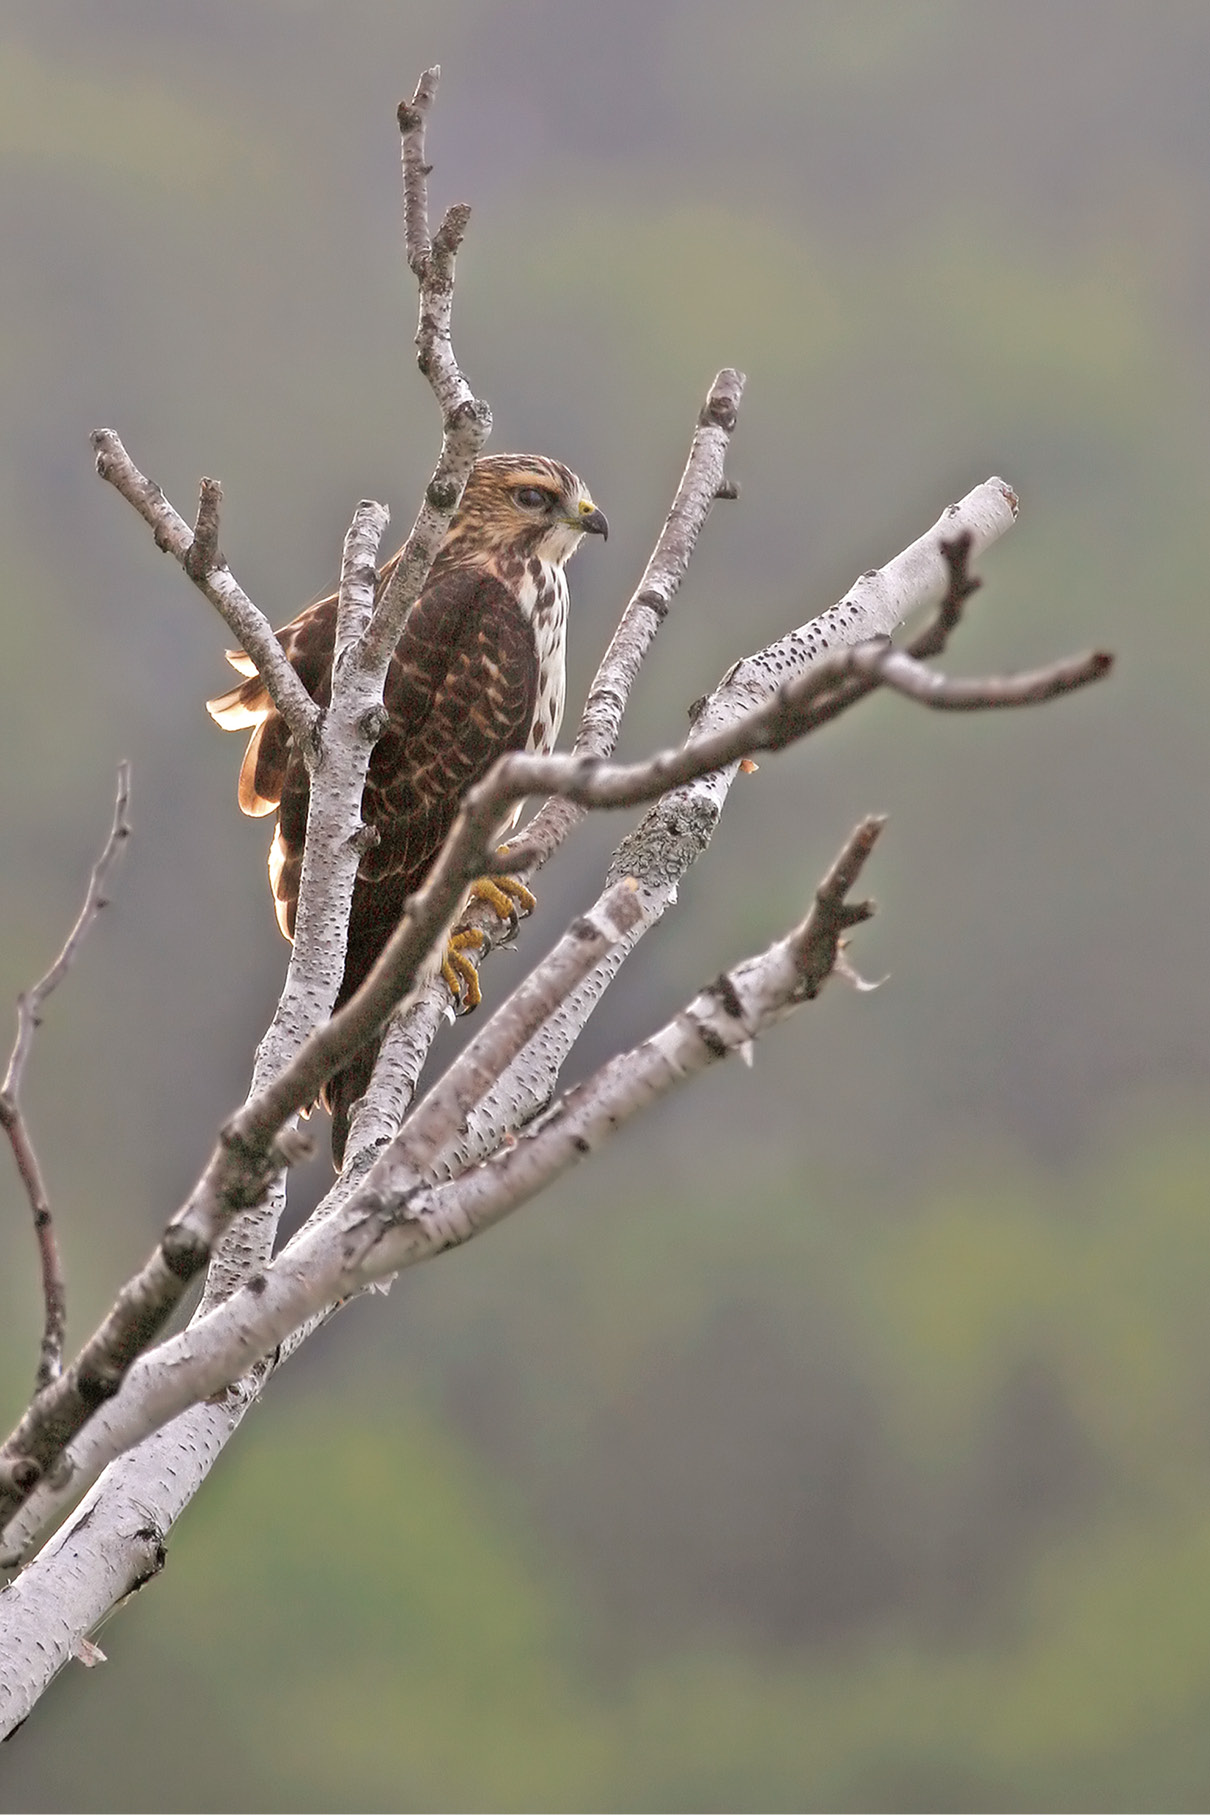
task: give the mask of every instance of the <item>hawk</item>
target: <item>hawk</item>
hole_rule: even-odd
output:
[[[362,800],[362,818],[379,836],[361,858],[352,898],[345,968],[335,1006],[347,1001],[371,969],[397,923],[409,896],[422,884],[452,825],[464,793],[507,751],[551,752],[564,710],[568,590],[565,567],[586,534],[608,535],[608,523],[577,476],[553,458],[497,454],[477,461],[423,590],[406,618],[384,680],[385,729],[372,753]],[[212,718],[225,730],[253,729],[239,775],[238,804],[247,815],[278,814],[269,860],[270,883],[281,931],[293,938],[309,793],[308,769],[249,659],[241,650],[227,658],[246,680],[206,704]],[[322,707],[330,698],[337,601],[334,594],[309,607],[276,635],[308,692]],[[331,1110],[333,1159],[341,1166],[352,1108],[367,1086],[380,1044],[375,1040],[327,1083],[323,1098]],[[462,961],[462,992],[469,1007],[479,1000],[473,969]],[[401,556],[397,555],[379,572],[379,596]],[[511,913],[506,892],[493,896],[502,917]],[[518,883],[505,889],[533,905]],[[446,979],[459,986],[447,956]]]

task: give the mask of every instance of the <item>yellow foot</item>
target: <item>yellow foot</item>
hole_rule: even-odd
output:
[[[475,926],[460,926],[450,935],[441,969],[443,977],[452,995],[457,1014],[469,1013],[480,1005],[481,995],[476,966],[464,953],[474,951],[481,954],[490,944],[486,934]],[[510,938],[516,933],[520,917],[533,911],[537,898],[513,876],[504,876],[480,878],[470,886],[470,897],[484,902],[507,927]]]
[[[536,898],[527,887],[512,876],[503,875],[496,877],[484,877],[471,884],[470,897],[481,900],[491,907],[499,919],[509,925],[510,937],[516,932],[519,918],[532,912],[536,906]]]
[[[441,968],[441,973],[453,997],[456,1010],[459,1014],[473,1011],[482,1002],[476,967],[463,953],[468,950],[482,951],[487,945],[487,938],[478,928],[466,927],[455,931],[450,935]]]

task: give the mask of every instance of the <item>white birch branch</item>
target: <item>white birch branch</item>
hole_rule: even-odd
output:
[[[783,687],[804,683],[835,652],[887,636],[916,611],[947,599],[953,564],[945,549],[960,537],[971,538],[963,557],[984,552],[1015,523],[1018,507],[1016,495],[1003,480],[993,477],[950,506],[927,532],[881,568],[865,572],[836,605],[761,651],[736,663],[695,711],[693,735],[700,739],[733,726],[745,713],[766,710]],[[618,847],[605,886],[624,873],[637,879],[643,913],[632,935],[617,946],[510,1067],[470,1119],[467,1134],[443,1156],[443,1170],[453,1176],[492,1151],[504,1133],[527,1124],[550,1100],[565,1062],[591,1014],[640,938],[674,902],[683,876],[709,846],[738,766],[735,761],[665,795]]]
[[[390,515],[384,506],[364,499],[358,506],[345,538],[338,595],[336,640],[343,658],[333,665],[330,702],[317,728],[294,937],[282,992],[269,1027],[258,1046],[246,1105],[225,1131],[200,1186],[174,1225],[199,1221],[210,1258],[201,1308],[206,1310],[256,1270],[270,1254],[285,1203],[284,1174],[271,1183],[265,1176],[265,1161],[287,1162],[304,1151],[304,1137],[296,1134],[292,1145],[280,1146],[281,1125],[270,1141],[274,1150],[256,1154],[242,1183],[232,1176],[231,1159],[249,1139],[248,1124],[260,1099],[330,1015],[342,977],[352,894],[363,845],[361,803],[370,755],[385,723],[382,701],[384,672],[358,658],[373,608],[377,552]]]
[[[288,661],[270,623],[238,585],[218,547],[218,518],[222,487],[214,479],[201,480],[197,521],[193,530],[168,501],[159,486],[136,467],[115,431],[101,428],[92,435],[98,474],[117,489],[152,528],[157,547],[174,555],[190,579],[215,607],[255,667],[299,748],[312,753],[320,713]]]
[[[44,1471],[59,1471],[64,1445],[120,1387],[131,1362],[156,1336],[194,1278],[227,1239],[208,1280],[202,1308],[207,1308],[267,1257],[285,1193],[280,1184],[269,1190],[272,1177],[291,1159],[290,1141],[282,1142],[287,1115],[279,1115],[256,1141],[260,1104],[274,1101],[272,1079],[288,1070],[292,1052],[330,1011],[343,967],[343,941],[358,858],[349,830],[360,825],[360,802],[370,744],[358,731],[374,686],[352,668],[340,680],[320,734],[321,764],[312,789],[305,864],[313,919],[300,925],[278,1011],[259,1048],[250,1099],[223,1131],[216,1151],[188,1202],[172,1220],[146,1264],[122,1290],[112,1309],[69,1368],[38,1394],[0,1451],[0,1524]],[[387,515],[380,505],[361,505],[348,532],[342,569],[342,609],[356,613],[358,594],[373,590],[375,552]],[[233,1217],[252,1205],[256,1212],[232,1230]]]
[[[354,644],[361,686],[382,680],[404,613],[419,591],[460,499],[463,486],[490,428],[490,410],[468,391],[453,355],[450,328],[455,253],[470,215],[464,207],[451,210],[433,245],[427,243],[427,169],[423,150],[424,126],[439,74],[434,68],[422,77],[412,102],[399,110],[404,162],[405,226],[409,256],[420,288],[418,359],[442,411],[443,449],[415,529],[397,560],[369,629],[362,633],[367,610],[344,588],[339,615],[342,636]],[[256,668],[310,766],[318,762],[320,713],[292,670],[269,624],[237,586],[218,550],[219,486],[203,480],[196,527],[191,532],[160,491],[134,467],[117,437],[103,430],[96,438],[99,471],[117,486],[153,527],[158,545],[175,553],[185,570],[219,609]],[[347,924],[347,909],[325,920],[321,890],[311,880],[310,929],[297,936],[286,994],[323,1013],[328,974],[335,968],[330,929]],[[243,1409],[225,1419],[221,1443],[212,1445],[213,1408],[196,1406],[175,1434],[180,1451],[175,1467],[148,1455],[147,1467],[167,1470],[184,1495],[166,1508],[165,1531],[199,1484],[222,1443],[237,1425]],[[208,1287],[207,1304],[223,1294],[268,1252],[284,1200],[280,1184],[229,1241]],[[307,1028],[281,1009],[274,1029],[259,1048],[253,1090],[280,1068],[283,1044],[297,1043]],[[345,832],[356,837],[365,764],[375,736],[371,708],[361,736],[353,738],[354,764],[361,758],[361,784],[346,770],[337,786],[351,784],[352,810]],[[147,1490],[133,1465],[125,1482],[112,1482],[119,1524],[124,1493],[146,1502]],[[339,804],[322,783],[312,788],[311,812],[340,822]],[[170,1297],[179,1278],[179,1271],[160,1265],[156,1287]],[[90,1383],[103,1399],[117,1384],[109,1364]],[[171,1260],[194,1272],[205,1250],[183,1254],[179,1245]],[[303,988],[303,968],[313,951],[318,978]],[[185,1488],[189,1457],[204,1457],[200,1472]],[[350,705],[360,688],[356,684],[346,696]],[[300,899],[300,921],[308,918]],[[420,270],[417,251],[426,254]]]
[[[726,478],[725,461],[736,425],[745,381],[743,374],[726,367],[717,374],[703,402],[681,478],[662,529],[637,586],[623,612],[590,687],[571,754],[604,758],[611,757],[636,676],[673,604],[715,499],[738,495]],[[451,1008],[448,988],[439,977],[426,981],[387,1030],[369,1087],[354,1112],[346,1147],[345,1174],[356,1178],[400,1127],[414,1097],[419,1075],[434,1039]],[[510,871],[528,881],[563,842],[586,809],[556,795],[548,800],[514,843],[504,847]],[[484,935],[483,947],[464,956],[478,968],[498,940],[498,921],[472,901],[464,918]],[[515,856],[521,840],[525,848],[522,862]],[[333,1196],[341,1200],[346,1192],[338,1185]]]
[[[46,1485],[24,1517],[44,1517],[127,1444],[150,1437],[185,1408],[224,1389],[284,1343],[294,1329],[384,1277],[460,1243],[508,1213],[660,1095],[714,1061],[747,1044],[798,1003],[815,996],[830,973],[843,932],[872,913],[872,904],[846,901],[883,823],[870,819],[858,827],[819,888],[807,920],[766,952],[708,986],[668,1027],[582,1085],[527,1143],[519,1165],[511,1148],[453,1185],[434,1188],[418,1181],[417,1162],[439,1144],[444,1117],[471,1105],[506,1048],[508,1017],[501,1011],[497,1033],[454,1065],[442,1107],[426,1129],[395,1143],[336,1213],[309,1222],[264,1271],[133,1368],[122,1393],[83,1434],[75,1449],[72,1487]],[[554,998],[633,917],[633,892],[622,888],[613,892],[613,919],[579,921],[547,962],[545,979],[530,979],[516,992],[515,1039],[548,1012]],[[97,1496],[95,1488],[76,1515],[75,1528],[90,1520]],[[40,1572],[46,1551],[26,1573]],[[0,1681],[0,1733],[5,1715]]]
[[[36,1531],[108,1463],[196,1401],[230,1385],[245,1368],[269,1354],[304,1321],[328,1310],[332,1298],[347,1296],[343,1290],[327,1293],[323,1274],[289,1276],[284,1295],[278,1288],[284,1255],[296,1252],[292,1243],[278,1260],[250,1280],[242,1293],[198,1314],[187,1330],[133,1363],[118,1394],[86,1425],[62,1457],[62,1466],[28,1499],[21,1514],[6,1529],[5,1560],[11,1563]],[[523,982],[434,1088],[393,1160],[397,1172],[415,1173],[461,1124],[492,1079],[611,946],[633,925],[638,911],[633,887],[626,881],[616,886],[592,915],[578,918],[544,961]],[[313,1216],[306,1228],[332,1227],[333,1214]]]
[[[716,375],[703,405],[680,483],[649,561],[610,641],[589,690],[571,755],[610,758],[616,746],[622,719],[639,669],[668,613],[688,569],[699,536],[716,498],[738,497],[738,490],[725,479],[725,460],[736,424],[745,381],[743,374],[726,367]],[[586,811],[560,795],[550,798],[507,849],[509,864],[528,875],[547,861]]]
[[[416,339],[418,364],[442,413],[443,446],[411,533],[393,562],[368,635],[367,657],[386,669],[407,613],[420,592],[459,503],[469,474],[491,431],[492,417],[489,405],[474,394],[461,371],[453,350],[451,323],[456,257],[472,213],[467,204],[453,204],[431,241],[428,229],[428,177],[431,167],[425,162],[425,130],[439,80],[439,65],[423,72],[411,101],[399,106],[406,255],[419,289],[419,318]]]
[[[0,1453],[0,1518],[12,1514],[36,1480],[29,1471],[50,1469],[100,1400],[116,1394],[133,1356],[151,1339],[176,1291],[191,1277],[236,1209],[260,1204],[273,1173],[291,1156],[284,1145],[288,1121],[359,1044],[378,1030],[410,982],[468,880],[493,865],[488,848],[503,808],[530,792],[549,787],[586,806],[621,806],[654,797],[672,783],[660,806],[665,811],[691,781],[706,787],[728,780],[738,759],[751,750],[780,747],[810,728],[814,704],[852,676],[871,681],[889,678],[928,704],[937,704],[955,686],[962,705],[1025,703],[1099,676],[1107,660],[1097,655],[1013,682],[950,683],[886,646],[868,644],[837,652],[790,681],[782,677],[771,699],[702,730],[711,715],[708,702],[688,743],[640,764],[612,765],[591,757],[512,755],[501,760],[467,795],[450,836],[363,986],[343,1009],[309,1035],[292,1059],[231,1118],[198,1186],[143,1271],[122,1293],[114,1310],[65,1377],[39,1396]],[[343,727],[354,797],[364,775],[365,739],[356,765],[356,729],[364,723],[354,695],[355,715]],[[329,870],[341,860],[345,916],[358,857],[344,844],[320,857]],[[652,849],[642,843],[642,828],[625,866],[650,892]],[[357,558],[366,529],[355,522],[346,556],[346,586],[370,564]],[[677,860],[684,864],[693,848],[680,837]],[[382,512],[368,509],[370,528],[380,528]],[[334,991],[342,949],[327,981]],[[249,1272],[245,1237],[243,1273]],[[204,1310],[220,1295],[211,1291]]]
[[[414,1264],[468,1241],[523,1204],[621,1130],[639,1112],[716,1061],[750,1050],[751,1043],[803,1002],[816,997],[834,968],[845,930],[872,916],[873,903],[847,901],[885,821],[872,816],[855,829],[817,890],[807,917],[775,944],[709,983],[675,1018],[635,1048],[618,1056],[572,1090],[531,1128],[450,1183],[418,1186],[407,1163],[400,1164],[402,1141],[396,1142],[371,1173],[367,1187],[377,1184],[380,1201],[362,1211],[369,1189],[349,1202],[343,1218],[350,1232],[345,1262],[369,1280]]]
[[[748,970],[716,990],[733,1039],[698,1004],[690,1016],[691,1032],[665,1033],[618,1067],[608,1069],[553,1119],[562,1131],[542,1144],[539,1128],[519,1161],[508,1150],[444,1188],[418,1179],[471,1115],[493,1068],[486,1061],[468,1066],[474,1087],[450,1092],[445,1109],[433,1108],[427,1127],[422,1115],[412,1147],[405,1131],[328,1218],[310,1223],[276,1261],[163,1349],[137,1363],[108,1413],[87,1427],[71,1453],[78,1472],[100,1458],[106,1442],[127,1440],[130,1427],[148,1428],[202,1391],[211,1392],[263,1357],[307,1316],[316,1316],[364,1283],[460,1241],[487,1226],[592,1144],[593,1131],[615,1125],[657,1090],[695,1068],[693,1053],[716,1057],[751,1038],[767,1021],[759,991],[748,1009]],[[786,682],[782,666],[775,694],[755,709],[748,677],[762,657],[737,665],[713,699],[716,711],[702,710],[688,745],[641,765],[610,765],[588,758],[508,758],[470,795],[441,863],[451,875],[484,848],[485,825],[497,823],[500,800],[550,782],[583,804],[619,804],[649,795],[671,779],[681,784],[663,797],[657,815],[680,795],[730,782],[730,767],[701,776],[708,764],[730,765],[749,747],[776,747],[809,726],[811,709],[850,682],[895,678],[936,704],[948,684],[919,678],[913,661],[877,645],[851,649]],[[43,1567],[50,1570],[69,1539],[88,1527],[100,1494],[116,1493],[105,1515],[120,1518],[136,1489],[141,1454],[162,1468],[163,1456],[156,1441],[119,1462],[86,1503],[85,1511],[34,1565],[23,1605],[36,1598]],[[213,1438],[214,1407],[195,1408],[163,1433],[193,1484],[185,1490],[180,1467],[170,1468],[171,1488],[157,1487],[157,1501],[172,1517],[178,1491],[183,1505],[214,1459],[208,1443],[198,1448],[201,1427]],[[1032,698],[1104,671],[1101,657],[1016,683],[959,683],[966,705]],[[866,621],[886,612],[888,595],[900,614],[941,588],[916,544],[901,561],[903,584],[865,588],[875,600]],[[498,1066],[523,1038],[542,1038],[559,1020],[549,1001],[537,1001],[533,1018],[503,1016],[502,1026],[487,1025],[479,1043]],[[797,637],[806,642],[824,626],[839,644],[865,630],[861,612],[843,604]],[[224,1442],[260,1383],[255,1372],[229,1390],[216,1442]],[[73,1489],[49,1477],[29,1501],[20,1529],[79,1486],[79,1472]],[[94,1575],[93,1619],[74,1629],[77,1642],[109,1605],[113,1557]],[[742,677],[749,710],[730,720],[716,703]],[[651,874],[641,880],[649,893],[654,885],[675,887],[674,866],[661,874],[657,841],[647,852]],[[126,1547],[130,1586],[145,1561],[145,1526]],[[793,968],[800,994],[809,994],[803,928],[798,929]],[[58,1654],[41,1646],[30,1667],[42,1683]],[[704,815],[711,829],[721,801]],[[944,522],[948,532],[954,528],[955,506]],[[637,1079],[642,1080],[629,1095],[622,1083]],[[871,843],[876,826],[862,829]],[[791,997],[773,995],[783,1008]],[[324,1042],[327,1028],[310,1040]]]

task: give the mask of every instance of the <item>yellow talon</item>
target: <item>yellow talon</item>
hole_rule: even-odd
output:
[[[512,876],[503,875],[498,877],[482,877],[472,884],[470,890],[471,897],[481,900],[490,906],[500,920],[509,923],[511,931],[515,931],[520,916],[530,914],[536,906],[536,898],[528,888]]]
[[[486,936],[477,928],[469,927],[455,931],[450,935],[441,968],[441,974],[451,993],[458,1013],[469,1013],[479,1006],[482,998],[475,965],[462,955],[466,949],[481,950],[487,945]]]
[[[465,950],[484,951],[489,943],[486,933],[473,926],[459,926],[449,937],[441,971],[459,1014],[469,1013],[479,1006],[482,998],[475,964],[462,955]],[[484,901],[508,928],[510,937],[516,932],[520,916],[530,914],[536,906],[536,896],[514,877],[504,875],[497,877],[482,877],[472,884],[469,891],[470,898]]]

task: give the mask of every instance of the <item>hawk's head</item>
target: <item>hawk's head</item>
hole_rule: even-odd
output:
[[[442,565],[469,560],[490,560],[506,553],[524,560],[534,557],[559,568],[572,556],[585,534],[608,535],[606,516],[596,508],[583,482],[562,463],[544,456],[502,454],[482,457],[473,468],[441,553]]]

